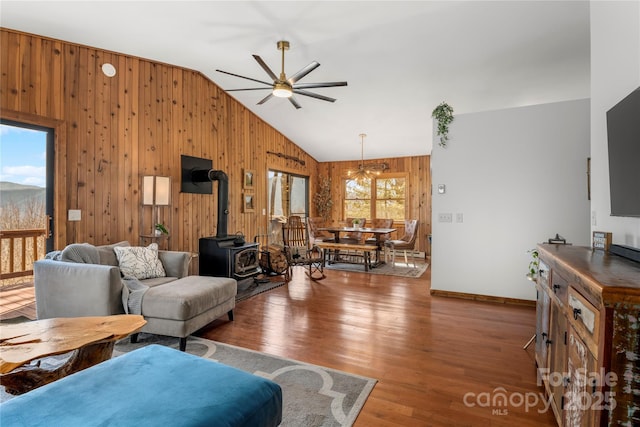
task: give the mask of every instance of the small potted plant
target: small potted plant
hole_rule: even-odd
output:
[[[352,227],[357,229],[360,228],[360,220],[359,218],[355,218],[353,221],[352,225],[354,226]]]
[[[526,252],[531,253],[531,259],[529,263],[527,277],[529,280],[536,281],[537,279],[539,268],[539,254],[537,249],[532,249]]]
[[[160,236],[164,234],[168,235],[169,233],[168,229],[162,224],[160,223],[158,223],[154,225],[155,231],[155,235],[159,237]]]

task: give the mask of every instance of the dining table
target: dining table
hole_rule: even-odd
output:
[[[367,233],[372,234],[375,238],[375,244],[377,248],[376,253],[376,261],[370,267],[375,267],[384,263],[380,256],[380,253],[383,248],[384,244],[382,237],[396,231],[396,228],[375,228],[359,227],[337,226],[329,226],[318,228],[318,231],[324,231],[332,233],[336,243],[341,243],[340,240],[341,234],[346,233]]]

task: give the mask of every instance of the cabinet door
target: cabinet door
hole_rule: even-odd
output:
[[[561,425],[565,387],[567,383],[566,371],[567,361],[567,333],[568,321],[563,312],[562,308],[556,303],[552,303],[550,307],[550,332],[548,342],[549,361],[548,382],[548,390],[553,398],[552,405],[559,425]]]
[[[547,341],[549,337],[550,298],[546,291],[542,287],[541,285],[537,284],[536,319],[536,330],[535,353],[536,360],[538,367],[538,373],[545,373],[548,367],[548,346]]]
[[[567,363],[568,383],[565,395],[563,419],[565,427],[578,427],[595,425],[595,410],[602,410],[609,402],[605,402],[595,374],[596,360],[572,325],[568,332],[568,341],[567,345],[568,357]]]

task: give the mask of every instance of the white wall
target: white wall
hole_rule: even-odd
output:
[[[432,289],[475,294],[534,300],[535,295],[534,285],[525,278],[530,257],[526,251],[558,233],[575,245],[590,245],[590,217],[586,175],[589,152],[589,100],[578,100],[478,113],[456,115],[450,127],[450,139],[447,148],[438,147],[435,137],[431,160],[433,189],[432,206]],[[453,223],[438,222],[441,213],[452,213]],[[446,194],[438,194],[437,184],[446,184]],[[457,222],[457,214],[463,214],[462,223]]]
[[[613,232],[613,243],[640,247],[640,218],[610,217],[610,194],[609,190],[606,121],[606,111],[612,107],[640,85],[640,1],[608,2],[591,2],[591,146],[592,168],[592,200],[591,209],[595,219],[591,226],[592,230]]]

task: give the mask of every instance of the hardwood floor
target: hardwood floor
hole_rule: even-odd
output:
[[[0,289],[0,320],[10,319],[22,316],[34,320],[36,319],[35,300],[35,294],[33,285],[33,281],[27,281],[17,284],[5,286]]]
[[[311,282],[299,266],[289,284],[239,303],[236,308],[234,323],[220,319],[198,332],[199,336],[218,341],[374,378],[379,380],[355,423],[359,426],[555,426],[553,414],[544,410],[542,387],[536,386],[536,372],[532,344],[526,351],[522,348],[535,331],[535,311],[533,307],[516,306],[429,296],[430,269],[419,279],[330,271],[323,281]],[[512,404],[499,406],[501,396]],[[526,408],[526,403],[536,400],[538,405]]]
[[[429,296],[430,268],[419,280],[330,270],[325,280],[311,283],[301,267],[297,267],[289,284],[241,302],[236,306],[234,322],[228,322],[225,316],[201,330],[196,335],[218,341],[374,378],[378,380],[355,424],[360,427],[385,426],[556,426],[553,415],[544,409],[541,396],[542,388],[537,386],[533,345],[523,351],[523,345],[531,338],[535,328],[535,308]],[[33,288],[21,290],[22,296],[0,292],[3,319],[10,313],[34,313]],[[501,395],[512,403],[506,406],[499,406]],[[535,399],[539,404],[528,408],[524,404]]]

